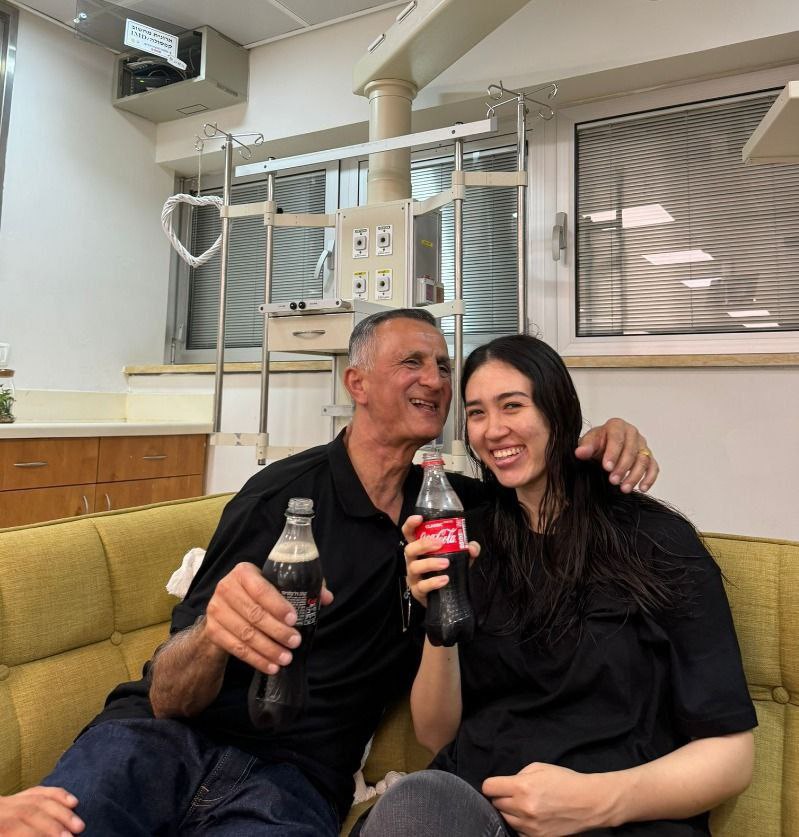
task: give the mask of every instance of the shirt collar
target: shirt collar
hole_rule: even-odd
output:
[[[328,445],[328,454],[331,467],[331,472],[339,501],[345,513],[353,517],[368,517],[383,514],[373,504],[355,471],[344,443],[345,429]],[[410,469],[403,486],[403,521],[410,514],[421,486],[421,467],[413,465]]]

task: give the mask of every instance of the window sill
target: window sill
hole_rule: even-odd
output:
[[[799,367],[799,353],[754,353],[752,354],[685,354],[663,355],[634,355],[565,356],[563,360],[569,368],[679,368],[698,367],[702,368],[715,367]]]
[[[196,374],[214,374],[216,370],[216,363],[194,363],[193,364],[135,365],[128,365],[123,368],[123,373],[127,375]],[[331,368],[331,361],[321,360],[309,360],[307,361],[271,361],[270,366],[270,374],[300,372],[329,372]],[[261,366],[260,362],[230,362],[224,364],[224,372],[230,374],[260,374]]]

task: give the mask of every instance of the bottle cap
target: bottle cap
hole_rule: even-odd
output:
[[[313,516],[313,500],[306,498],[290,498],[286,514],[301,516]]]
[[[439,465],[443,467],[444,463],[440,446],[432,443],[421,449],[422,455],[422,466],[426,467]]]

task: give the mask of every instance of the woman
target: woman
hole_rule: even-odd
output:
[[[468,530],[484,547],[471,569],[471,591],[479,622],[473,641],[461,648],[425,647],[410,701],[418,740],[437,754],[429,770],[408,776],[390,788],[373,809],[362,830],[363,837],[394,835],[484,837],[579,834],[708,835],[707,810],[745,789],[752,777],[755,716],[742,671],[740,655],[719,570],[686,519],[643,494],[625,494],[605,480],[599,467],[578,461],[572,454],[583,425],[574,385],[560,357],[542,341],[522,335],[497,339],[470,354],[462,375],[468,443],[492,497],[487,508],[467,519]],[[422,539],[406,546],[407,575],[413,596],[424,605],[428,593],[447,583],[446,560],[430,554],[436,542]],[[403,530],[409,542],[421,518],[411,517]]]

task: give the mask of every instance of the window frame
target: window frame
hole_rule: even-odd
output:
[[[2,217],[6,153],[7,149],[13,85],[16,57],[19,13],[18,9],[0,0],[0,17],[3,21],[3,29],[0,35],[0,217]]]
[[[799,63],[789,66],[660,89],[562,109],[558,112],[553,129],[540,137],[535,156],[552,158],[554,145],[554,174],[545,175],[555,196],[554,205],[549,209],[547,200],[534,202],[532,226],[542,233],[547,217],[550,227],[556,211],[566,211],[568,220],[567,245],[560,262],[552,262],[548,272],[555,293],[544,293],[530,306],[540,317],[545,335],[563,356],[597,356],[788,353],[799,351],[799,332],[737,334],[649,335],[599,337],[578,337],[576,333],[575,300],[576,282],[575,257],[576,253],[575,220],[577,184],[575,178],[575,126],[582,122],[626,117],[663,108],[687,106],[720,98],[747,95],[783,87],[788,81],[799,76]]]
[[[170,299],[164,361],[171,364],[207,363],[216,361],[216,349],[188,349],[185,342],[188,329],[190,286],[190,267],[172,250],[170,273]],[[341,176],[338,163],[332,162],[291,168],[279,173],[276,177],[289,176],[324,170],[326,178],[325,191],[325,213],[335,213],[338,208]],[[260,362],[262,357],[262,347],[225,348],[225,362]],[[191,212],[188,207],[177,215],[177,232],[181,242],[187,240],[191,224]],[[202,176],[202,190],[222,188],[224,177],[220,172]],[[233,178],[233,185],[265,182],[266,174],[257,174]],[[196,188],[196,177],[176,180],[175,192],[181,193]],[[325,246],[331,248],[335,237],[335,229],[327,227],[324,233]],[[272,353],[274,359],[296,357],[280,353]]]

